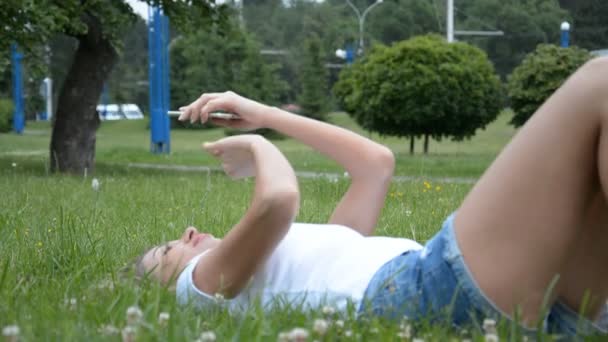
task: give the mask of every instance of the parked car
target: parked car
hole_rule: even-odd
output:
[[[132,120],[143,119],[144,117],[142,112],[139,107],[135,104],[109,104],[105,105],[98,105],[96,108],[100,118],[102,121],[109,120],[120,120],[125,119]]]

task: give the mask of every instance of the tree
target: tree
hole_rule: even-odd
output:
[[[576,47],[564,48],[553,45],[543,44],[525,58],[523,62],[510,75],[507,87],[512,109],[514,110],[515,114],[511,122],[516,128],[523,125],[551,94],[555,92],[572,73],[592,57],[587,51]]]
[[[527,54],[535,49],[538,44],[545,43],[559,43],[560,27],[561,22],[571,19],[569,13],[561,8],[556,0],[478,0],[476,1],[462,1],[457,8],[457,21],[459,29],[470,30],[500,30],[504,31],[504,36],[490,37],[461,36],[457,38],[472,43],[486,51],[501,76],[506,76],[516,67]]]
[[[608,2],[604,0],[578,0],[573,6],[572,14],[573,18],[572,35],[572,42],[576,45],[589,50],[604,49],[608,49],[608,28],[606,24],[606,19],[608,16]]]
[[[119,0],[104,1],[100,0],[49,0],[31,1],[5,0],[0,3],[0,34],[3,38],[0,42],[0,49],[6,50],[11,41],[15,41],[28,52],[47,42],[55,33],[63,33],[75,38],[78,43],[72,62],[59,94],[50,147],[50,170],[79,174],[94,170],[96,133],[100,121],[95,109],[104,84],[117,60],[120,49],[120,38],[135,20],[135,14],[126,2]],[[148,4],[159,5],[177,26],[186,28],[204,24],[215,18],[221,22],[226,15],[225,6],[216,6],[204,0],[180,1],[158,0],[145,0]],[[220,16],[211,16],[214,12]]]
[[[248,97],[267,103],[278,105],[279,99],[287,86],[278,77],[277,73],[278,65],[268,62],[260,53],[260,47],[253,37],[233,23],[227,23],[222,32],[200,29],[189,34],[185,34],[176,40],[171,51],[172,55],[171,74],[173,92],[171,96],[171,102],[180,105],[186,104],[199,96],[201,92],[214,92],[232,90]]]
[[[425,136],[424,151],[427,154],[429,138],[440,139],[444,137],[460,140],[472,137],[478,128],[482,128],[495,119],[501,108],[501,85],[492,65],[481,50],[465,43],[448,43],[441,37],[432,35],[417,37],[403,42],[397,43],[390,47],[378,46],[365,57],[344,71],[334,88],[335,95],[340,101],[342,105],[364,128],[383,134],[410,138],[410,153],[414,151],[414,137]]]
[[[298,101],[302,109],[302,114],[320,120],[324,120],[328,106],[327,71],[325,67],[324,55],[321,49],[321,44],[320,40],[317,36],[313,36],[304,42],[303,60],[299,70],[301,90]]]

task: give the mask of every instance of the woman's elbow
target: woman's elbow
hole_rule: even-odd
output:
[[[380,145],[374,157],[374,164],[378,170],[378,175],[381,177],[390,179],[393,176],[395,168],[395,158],[394,154],[391,149],[383,145]]]

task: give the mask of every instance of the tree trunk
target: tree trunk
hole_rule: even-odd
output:
[[[424,153],[425,155],[428,154],[429,139],[429,135],[427,134],[425,134],[424,145]]]
[[[76,37],[79,42],[72,64],[59,94],[57,107],[50,145],[50,168],[52,172],[58,172],[76,174],[90,173],[94,171],[95,157],[96,132],[100,123],[96,108],[104,83],[117,59],[117,52],[108,39],[103,37],[101,22],[95,17],[85,13],[82,19],[88,28],[87,33]]]
[[[415,138],[416,137],[412,136],[410,138],[410,155],[413,155],[414,154],[414,150]]]

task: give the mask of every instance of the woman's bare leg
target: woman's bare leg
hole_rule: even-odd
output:
[[[520,309],[522,320],[527,324],[533,324],[540,318],[544,298],[556,276],[564,272],[564,265],[571,259],[582,238],[584,219],[599,189],[605,196],[608,192],[608,121],[608,109],[605,98],[608,93],[608,59],[596,59],[580,69],[540,108],[493,163],[463,202],[455,218],[456,236],[467,264],[481,289],[501,309],[510,314]],[[559,294],[555,291],[550,294],[549,305]]]
[[[587,317],[593,320],[597,318],[599,311],[605,307],[608,294],[608,279],[607,275],[608,265],[608,207],[606,199],[602,193],[598,192],[589,208],[582,226],[582,233],[563,269],[558,286],[559,299],[574,311],[581,312]]]

